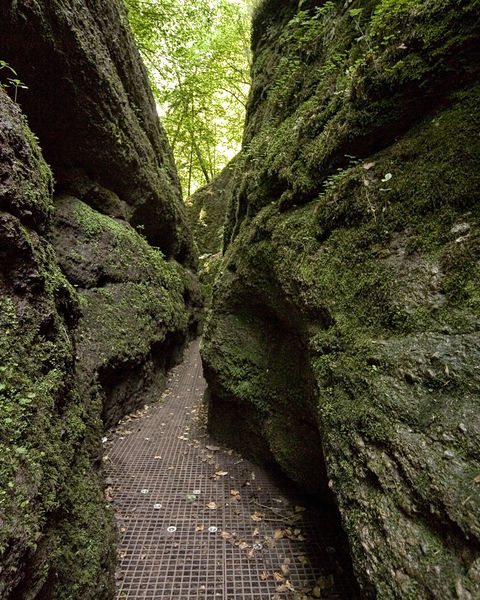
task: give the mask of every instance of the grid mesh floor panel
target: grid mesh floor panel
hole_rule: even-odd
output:
[[[316,587],[315,593],[329,599],[356,600],[356,588],[335,521],[330,514],[320,513],[312,509],[302,510],[280,490],[270,474],[209,438],[199,423],[205,384],[196,340],[186,351],[184,362],[172,371],[162,400],[125,419],[107,438],[104,458],[119,530],[117,585],[117,600],[198,599],[213,600],[302,598]]]

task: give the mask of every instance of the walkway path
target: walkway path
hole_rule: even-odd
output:
[[[111,486],[107,491],[113,498],[119,531],[118,599],[141,600],[175,599],[238,600],[329,598],[352,600],[356,598],[350,575],[337,545],[338,533],[329,515],[319,516],[289,501],[266,472],[210,439],[202,428],[202,396],[206,385],[202,373],[197,340],[187,349],[184,362],[172,371],[163,400],[125,419],[106,441],[106,464]]]

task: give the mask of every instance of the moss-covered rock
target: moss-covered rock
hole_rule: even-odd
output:
[[[212,182],[195,192],[187,201],[186,206],[189,223],[192,230],[197,251],[199,255],[199,267],[198,274],[207,306],[210,305],[213,283],[220,268],[223,248],[225,222],[229,199],[231,195],[233,183],[235,179],[236,159],[235,157]]]
[[[254,26],[254,77],[245,142],[231,196],[226,230],[228,247],[217,279],[202,351],[210,392],[210,427],[215,434],[263,460],[274,461],[296,482],[324,497],[332,490],[349,537],[356,572],[365,596],[385,600],[416,598],[473,600],[480,594],[480,510],[479,381],[480,216],[478,47],[479,6],[477,2],[383,2],[324,3],[288,2],[280,9],[268,0],[260,4]]]
[[[15,68],[28,90],[19,90],[19,100],[33,130],[41,141],[44,154],[53,171],[57,184],[56,189],[76,196],[100,211],[117,216],[122,215],[135,226],[142,226],[144,234],[150,243],[161,248],[165,255],[192,266],[196,261],[181,196],[180,186],[171,151],[159,120],[145,70],[129,28],[126,12],[122,0],[39,0],[32,2],[25,0],[0,0],[1,17],[0,56]]]
[[[70,282],[75,286],[79,294],[80,318],[76,336],[78,377],[81,383],[80,392],[88,396],[101,393],[104,421],[107,426],[117,422],[121,417],[144,403],[157,397],[164,387],[166,371],[180,359],[185,342],[196,335],[201,313],[202,299],[195,277],[174,261],[166,261],[161,251],[153,247],[126,222],[99,213],[78,199],[65,195],[56,198],[55,205],[53,240],[60,266]]]
[[[5,94],[0,94],[0,172],[4,174],[0,184],[0,265],[1,271],[0,302],[0,594],[2,598],[15,600],[81,597],[87,599],[110,597],[112,592],[113,550],[113,519],[104,499],[98,461],[102,426],[100,418],[101,407],[89,404],[80,397],[74,377],[75,348],[72,335],[78,316],[78,304],[75,292],[58,268],[54,251],[47,238],[52,208],[52,175],[41,155],[40,149],[19,110]]]

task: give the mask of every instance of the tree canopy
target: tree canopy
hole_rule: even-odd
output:
[[[149,73],[155,97],[174,153],[184,192],[188,196],[197,188],[211,181],[240,148],[244,120],[245,106],[250,83],[250,13],[252,0],[125,0],[132,28]]]

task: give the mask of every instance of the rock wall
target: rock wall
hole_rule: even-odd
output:
[[[33,130],[41,141],[46,160],[51,165],[57,182],[56,191],[72,194],[103,213],[124,218],[134,226],[140,228],[149,242],[167,255],[189,265],[195,262],[181,198],[180,185],[169,146],[159,121],[145,70],[129,28],[122,0],[57,0],[33,2],[29,0],[0,0],[2,27],[0,50],[3,60],[12,65],[29,89],[20,91],[19,100]]]
[[[199,259],[199,278],[206,304],[210,304],[213,283],[220,267],[224,236],[225,223],[229,200],[232,192],[231,186],[235,180],[234,175],[237,161],[235,157],[212,182],[197,191],[188,200],[186,205],[189,224],[192,230]]]
[[[15,96],[12,84],[0,96],[0,250],[2,275],[0,291],[0,596],[8,600],[104,600],[113,595],[114,536],[112,514],[104,495],[101,468],[103,428],[115,423],[125,414],[157,396],[164,386],[166,370],[180,359],[186,341],[197,334],[203,302],[194,270],[196,259],[171,152],[159,122],[144,69],[127,26],[124,8],[121,0],[15,1],[0,0],[0,59],[11,65],[28,88],[17,90],[21,110],[7,95]]]
[[[480,219],[479,57],[480,7],[478,2],[432,0],[325,2],[264,1],[257,7],[253,33],[253,85],[248,108],[244,145],[232,184],[226,229],[226,252],[214,289],[213,307],[208,319],[202,351],[209,388],[209,422],[212,433],[265,462],[277,464],[291,479],[323,500],[332,495],[340,510],[359,582],[366,598],[444,600],[451,597],[472,600],[480,596],[480,478],[479,365]]]
[[[19,109],[5,94],[0,93],[0,185],[1,213],[0,257],[2,277],[0,287],[0,566],[0,594],[2,598],[20,600],[28,598],[69,598],[102,599],[111,597],[114,556],[114,532],[112,515],[103,498],[103,487],[99,472],[102,426],[99,406],[87,396],[79,394],[74,375],[75,353],[73,335],[79,316],[78,296],[57,265],[54,250],[48,239],[52,208],[53,177]]]

